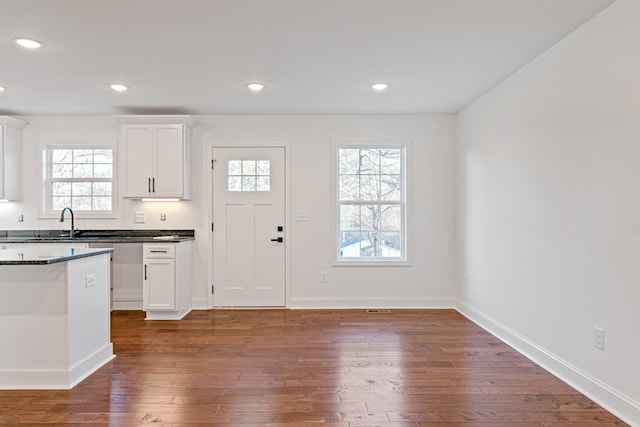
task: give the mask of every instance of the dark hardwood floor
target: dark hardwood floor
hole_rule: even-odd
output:
[[[394,310],[370,314],[363,310],[213,310],[192,312],[183,321],[144,321],[142,311],[117,311],[112,314],[112,335],[117,358],[70,391],[0,391],[0,425],[79,425],[253,426],[340,427],[369,426],[463,426],[574,427],[627,425],[608,412],[452,310]]]

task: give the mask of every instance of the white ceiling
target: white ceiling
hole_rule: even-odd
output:
[[[0,0],[0,85],[7,89],[0,93],[0,114],[16,115],[109,114],[263,114],[310,113],[448,113],[458,111],[602,10],[615,0],[98,0]],[[47,45],[41,49],[29,52],[10,41],[17,36],[37,38]],[[388,81],[391,86],[385,93],[374,93],[369,86],[374,81]],[[250,81],[262,81],[266,87],[262,93],[251,93],[245,86]],[[127,93],[114,93],[108,86],[116,81],[131,86]]]

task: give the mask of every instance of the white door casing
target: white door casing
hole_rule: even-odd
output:
[[[284,307],[286,299],[285,266],[286,261],[285,198],[285,149],[281,147],[254,147],[248,148],[214,147],[212,151],[214,162],[212,190],[213,188],[213,279],[215,290],[213,297],[214,306],[235,307]],[[251,185],[243,189],[248,191],[229,191],[229,161],[242,162],[249,175],[240,177],[240,181],[252,182],[251,170],[245,165],[252,165],[252,161],[269,162],[269,191],[256,191]],[[264,175],[257,178],[264,185]]]

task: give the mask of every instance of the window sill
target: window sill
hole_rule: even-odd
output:
[[[118,217],[117,213],[113,212],[109,213],[88,213],[80,211],[74,211],[74,220],[86,220],[97,219],[95,220],[104,219],[117,219]],[[41,213],[39,216],[39,219],[47,220],[48,219],[53,219],[60,220],[61,211],[54,211],[52,212]],[[67,216],[66,220],[70,221],[70,216]]]
[[[412,265],[410,261],[404,260],[335,260],[332,265],[334,267],[411,267]]]

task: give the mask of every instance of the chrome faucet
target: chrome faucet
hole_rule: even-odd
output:
[[[65,207],[62,211],[61,213],[60,222],[64,222],[64,219],[65,211],[69,211],[71,215],[71,228],[69,234],[69,238],[73,240],[75,232],[74,223],[74,215],[73,210],[69,207]]]

